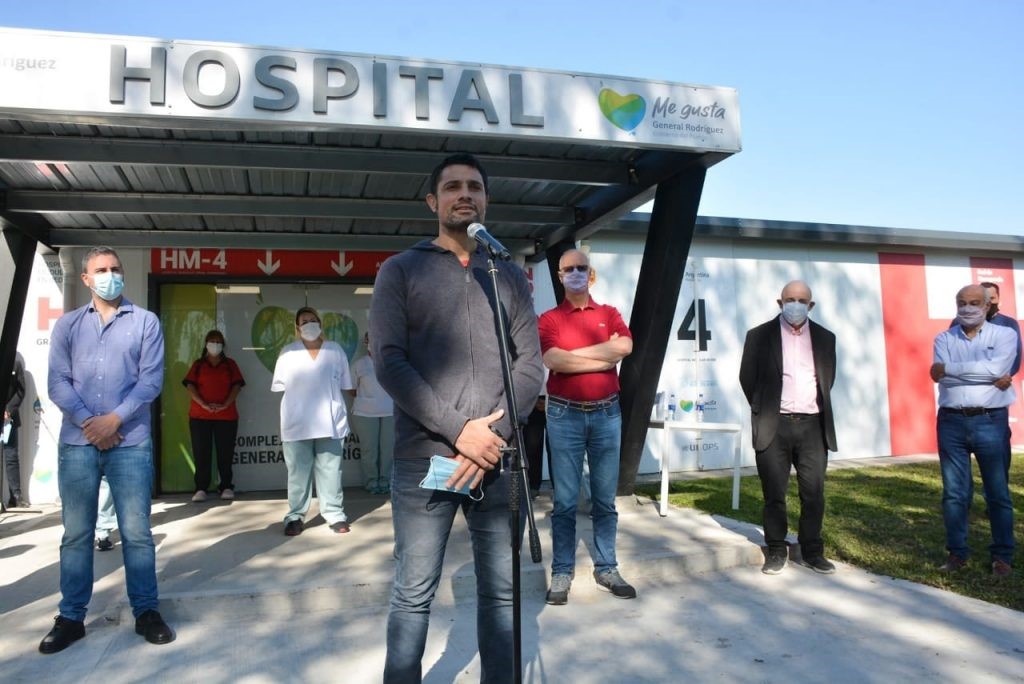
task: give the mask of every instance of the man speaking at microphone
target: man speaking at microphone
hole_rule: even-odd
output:
[[[514,428],[502,407],[506,407],[500,351],[494,325],[488,255],[467,232],[471,224],[484,222],[487,203],[487,175],[477,159],[462,153],[444,159],[431,173],[426,203],[438,219],[438,235],[384,261],[376,280],[370,313],[370,340],[379,382],[395,401],[395,453],[391,484],[396,566],[388,623],[384,682],[419,682],[432,600],[439,584],[446,544],[457,510],[464,513],[471,534],[477,587],[477,630],[482,682],[510,681],[514,678],[512,564],[508,501],[511,459],[500,450],[513,438]],[[527,280],[521,269],[505,260],[496,263],[500,305],[507,318],[518,414],[526,417],[540,392],[543,376],[536,318]],[[421,486],[435,471],[434,455],[453,472],[446,481],[453,491],[472,486],[469,494]],[[487,234],[474,231],[482,242]]]

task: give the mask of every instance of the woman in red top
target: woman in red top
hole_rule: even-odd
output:
[[[192,397],[189,413],[190,430],[195,464],[195,491],[192,502],[204,502],[211,477],[212,448],[216,446],[220,499],[234,499],[232,465],[238,425],[238,414],[235,400],[245,382],[236,363],[224,355],[225,338],[221,332],[215,329],[206,334],[202,356],[195,361],[182,382]]]

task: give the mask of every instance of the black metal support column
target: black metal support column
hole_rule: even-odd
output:
[[[0,319],[3,327],[0,331],[0,397],[6,403],[15,360],[16,351],[30,282],[34,256],[37,245],[36,239],[7,224],[0,231],[0,293],[6,293],[0,300]]]
[[[622,417],[622,443],[617,495],[632,495],[668,343],[686,262],[692,241],[706,169],[696,164],[658,185],[629,324],[634,342],[632,354],[623,360],[620,370]]]

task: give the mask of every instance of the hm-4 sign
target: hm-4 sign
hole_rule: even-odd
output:
[[[304,278],[315,277],[329,279],[373,278],[379,270],[381,263],[395,252],[368,252],[343,250],[329,251],[271,249],[258,250],[240,249],[187,249],[168,248],[151,250],[151,271],[155,274],[173,274],[256,277],[261,278]]]

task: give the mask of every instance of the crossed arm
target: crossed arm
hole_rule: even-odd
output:
[[[544,365],[553,371],[573,374],[604,371],[614,368],[616,364],[632,352],[633,344],[632,339],[614,333],[608,341],[572,350],[566,350],[556,347],[551,347],[544,353],[543,358]]]
[[[993,352],[988,358],[957,362],[950,361],[950,353],[939,336],[934,343],[934,362],[929,372],[933,381],[948,386],[977,385],[994,385],[997,389],[1006,390],[1011,386],[1012,380],[1010,368],[1014,358],[1015,351],[1007,341],[997,339]]]

